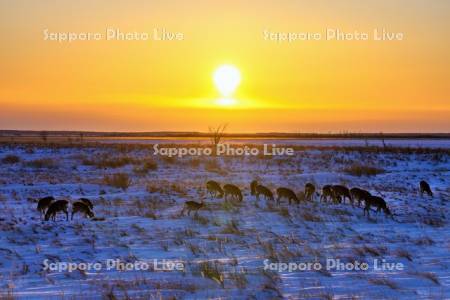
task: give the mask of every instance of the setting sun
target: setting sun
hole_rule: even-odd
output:
[[[223,65],[218,68],[214,73],[213,78],[216,87],[223,97],[230,97],[235,91],[240,83],[241,79],[240,71],[235,67],[231,65]]]

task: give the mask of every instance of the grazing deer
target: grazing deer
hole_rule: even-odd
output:
[[[237,198],[241,203],[243,199],[243,198],[241,190],[236,186],[232,184],[227,184],[223,186],[224,193],[224,197],[226,201],[229,195],[232,199]]]
[[[200,203],[193,201],[189,201],[185,202],[184,208],[183,209],[181,213],[182,214],[187,210],[189,216],[191,212],[191,211],[195,211],[195,214],[197,214],[199,210],[205,206],[204,201],[203,203],[203,199]]]
[[[341,198],[342,200],[342,201],[345,205],[345,198],[348,198],[350,203],[352,201],[351,198],[350,192],[348,188],[344,186],[340,185],[333,185],[332,188],[334,198],[333,196],[333,198],[336,204],[337,202],[341,203]]]
[[[256,195],[256,187],[258,186],[258,182],[255,180],[253,180],[250,185],[251,195],[254,196]]]
[[[380,197],[376,196],[371,196],[365,199],[364,216],[367,211],[367,216],[370,217],[369,213],[371,205],[372,206],[377,208],[376,213],[377,211],[377,215],[382,209],[384,212],[386,217],[387,216],[391,216],[391,218],[393,218],[392,214],[387,206],[387,205],[384,199]]]
[[[207,192],[214,198],[222,198],[224,193],[219,183],[218,183],[215,181],[211,180],[206,183]]]
[[[90,210],[93,210],[94,207],[92,202],[88,199],[84,198],[80,198],[79,201],[80,201],[86,205],[87,205]]]
[[[45,215],[45,220],[48,221],[51,217],[54,222],[56,219],[56,215],[57,213],[62,211],[63,212],[66,214],[66,218],[67,222],[69,220],[68,207],[68,201],[66,200],[57,200],[50,205]]]
[[[332,199],[334,198],[333,194],[333,190],[331,185],[326,185],[322,187],[322,194],[320,198],[321,203],[322,201],[326,202],[329,200],[327,199]]]
[[[351,200],[352,206],[354,206],[354,202],[355,200],[358,201],[358,207],[360,207],[362,201],[371,196],[370,192],[367,191],[356,187],[351,189],[350,190]]]
[[[308,201],[313,201],[314,194],[316,189],[314,185],[315,184],[310,183],[306,183],[305,188],[304,195],[305,193],[305,200]]]
[[[76,212],[84,213],[85,217],[93,218],[94,216],[94,214],[89,206],[84,202],[78,201],[73,203],[72,207],[71,220],[73,220],[73,217]]]
[[[42,198],[38,201],[37,210],[40,212],[41,216],[41,220],[45,215],[46,211],[51,204],[55,199],[53,196],[48,196],[46,197]]]
[[[422,180],[421,182],[420,180],[420,191],[421,197],[423,197],[423,193],[427,193],[429,196],[433,197],[433,194],[431,190],[430,186],[426,181]]]
[[[291,203],[291,201],[293,201],[297,203],[301,203],[300,202],[295,192],[288,188],[282,187],[281,187],[276,190],[277,192],[277,198],[276,200],[277,204],[280,204],[280,200],[283,198],[287,198],[289,202],[289,206]]]
[[[269,200],[274,201],[274,197],[272,191],[268,188],[262,185],[258,184],[255,189],[255,194],[258,201],[259,201],[259,196],[262,195],[264,196],[266,200]]]

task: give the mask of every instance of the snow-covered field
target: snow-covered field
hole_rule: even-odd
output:
[[[446,143],[442,149],[347,148],[330,147],[295,150],[295,156],[203,157],[168,158],[153,155],[150,145],[106,144],[61,146],[36,144],[0,144],[0,297],[32,299],[53,298],[159,299],[169,297],[199,299],[211,298],[234,299],[272,299],[278,297],[292,299],[385,299],[450,299],[450,228],[448,222],[450,191],[450,150]],[[301,196],[305,183],[313,182],[318,190],[325,184],[341,184],[351,187],[361,187],[383,197],[394,214],[393,219],[372,212],[370,219],[363,215],[363,209],[347,204],[320,203],[317,194],[314,201],[288,205],[286,200],[279,205],[263,200],[257,201],[250,193],[249,184],[254,178],[274,191],[281,186],[290,187]],[[36,209],[36,199],[49,195],[72,201],[84,196],[94,202],[96,219],[90,220],[76,214],[73,221],[67,222],[61,213],[57,222],[42,221]],[[240,203],[208,198],[204,182],[211,179],[222,183],[233,183],[242,189],[245,199]],[[44,270],[45,263],[100,263],[100,269],[68,271]],[[110,258],[130,263],[152,262],[149,270],[127,270],[107,269],[106,262]],[[341,270],[325,267],[331,260],[354,264],[367,262],[368,270]],[[298,264],[317,263],[323,267],[319,270],[273,270],[284,263]],[[181,213],[185,201],[199,201],[204,199],[206,208],[190,216]],[[434,192],[434,197],[418,195],[419,180],[427,180]],[[350,168],[376,167],[379,175],[356,176]],[[156,270],[153,263],[156,258],[159,269],[162,262],[181,263],[181,270]],[[112,176],[120,173],[127,188],[114,187]],[[392,263],[399,267],[392,271]]]

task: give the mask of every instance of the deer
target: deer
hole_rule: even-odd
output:
[[[190,216],[191,211],[195,211],[196,216],[198,214],[198,210],[202,209],[205,205],[202,199],[200,203],[193,201],[186,201],[182,211],[181,214],[183,214],[187,209],[187,214]]]
[[[371,196],[370,192],[366,191],[366,190],[355,187],[351,189],[350,190],[351,200],[352,206],[354,206],[354,202],[355,200],[358,201],[358,207],[360,207],[362,201]]]
[[[73,220],[73,217],[76,212],[84,213],[85,217],[93,218],[94,216],[94,214],[89,206],[89,205],[84,202],[80,201],[78,201],[73,203],[72,207],[71,220]]]
[[[77,200],[83,203],[88,206],[89,209],[92,210],[94,209],[93,203],[90,200],[86,198],[81,198]]]
[[[431,197],[433,197],[433,194],[431,190],[430,186],[426,181],[422,180],[421,182],[420,180],[420,193],[422,198],[423,196],[423,194],[426,193]]]
[[[214,198],[222,198],[224,193],[222,188],[221,188],[220,184],[215,181],[211,180],[206,183],[207,192]]]
[[[259,196],[262,195],[263,195],[266,200],[270,200],[274,201],[274,197],[272,191],[268,188],[260,184],[259,184],[255,181],[253,181],[252,184],[255,183],[256,185],[257,186],[252,186],[251,184],[251,188],[254,188],[254,190],[251,195],[255,195],[257,200],[259,201]]]
[[[46,211],[55,199],[53,196],[46,196],[48,197],[41,198],[38,202],[37,209],[40,213],[41,217],[42,220],[45,215]]]
[[[342,201],[345,205],[345,198],[348,198],[350,203],[352,201],[351,198],[350,192],[348,188],[344,186],[340,185],[334,185],[332,186],[333,194],[333,198],[336,204],[337,202],[341,203],[341,198],[342,200]]]
[[[276,190],[277,192],[277,198],[276,200],[277,204],[280,204],[280,200],[283,198],[287,198],[289,202],[289,206],[291,203],[291,201],[293,201],[297,203],[301,203],[300,202],[295,192],[288,188],[282,187],[281,187]]]
[[[367,211],[367,216],[370,217],[369,213],[371,205],[372,206],[377,208],[376,213],[378,214],[382,209],[384,212],[386,217],[389,216],[393,219],[392,213],[391,212],[387,206],[387,205],[384,199],[378,196],[370,196],[365,199],[364,216]]]
[[[53,221],[56,221],[56,214],[59,212],[63,212],[66,214],[66,218],[67,222],[69,219],[68,208],[68,203],[70,203],[66,200],[57,200],[50,205],[45,215],[45,221],[48,221],[51,217]]]
[[[237,198],[241,203],[243,199],[243,198],[241,190],[236,186],[232,184],[225,184],[223,188],[224,192],[224,197],[226,201],[229,195],[232,199]]]
[[[305,200],[308,201],[313,201],[315,191],[315,187],[314,184],[310,183],[306,183],[305,186],[305,190],[304,192],[305,196]]]
[[[322,188],[322,194],[320,198],[321,203],[322,201],[327,202],[329,198],[332,199],[334,198],[333,194],[333,190],[331,185],[324,185]]]

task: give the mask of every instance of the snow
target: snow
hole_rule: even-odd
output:
[[[376,151],[366,151],[362,148],[298,149],[293,157],[189,157],[170,159],[153,155],[151,145],[131,145],[125,148],[118,144],[57,146],[0,144],[0,160],[7,155],[18,155],[22,161],[15,164],[0,163],[0,295],[31,299],[71,297],[78,298],[161,298],[172,297],[193,299],[214,298],[244,299],[281,297],[293,299],[316,298],[363,298],[422,299],[450,297],[448,204],[450,192],[450,141],[439,141],[439,146],[423,143],[420,150],[390,151],[381,147]],[[362,209],[348,204],[321,204],[317,195],[314,202],[288,205],[286,200],[279,206],[263,200],[258,201],[250,195],[249,184],[254,178],[274,191],[281,185],[302,192],[306,182],[313,182],[319,191],[324,184],[344,184],[350,187],[358,186],[384,198],[394,214],[394,219],[372,212],[370,218],[364,217]],[[52,262],[67,262],[104,263],[109,259],[119,259],[124,262],[166,260],[184,263],[185,271],[121,271],[108,269],[69,272],[43,271],[43,264],[46,259]],[[94,203],[97,222],[77,215],[67,223],[61,214],[56,222],[43,222],[36,210],[36,199],[49,195],[72,201],[84,196]],[[267,258],[270,262],[289,263],[321,262],[325,266],[327,259],[338,259],[343,262],[367,262],[371,267],[366,271],[312,270],[291,272],[264,270],[264,262]],[[244,191],[243,203],[225,204],[223,199],[211,199],[206,196],[205,182],[212,179],[222,183],[234,183]],[[383,168],[386,172],[373,176],[352,176],[342,170],[355,163]],[[82,164],[88,158],[95,160],[106,156],[113,161],[125,156],[135,159],[120,167],[100,167]],[[115,173],[127,173],[131,179],[131,186],[125,190],[106,185],[103,177]],[[180,215],[185,201],[199,201],[203,199],[207,205],[195,215]],[[404,270],[373,270],[373,260],[404,264]],[[418,195],[419,180],[428,180],[434,192],[434,197]],[[224,276],[223,285],[204,272],[208,262]],[[145,161],[155,161],[158,167],[145,174],[135,172]],[[28,162],[44,158],[51,158],[55,165],[39,168]],[[412,141],[406,145],[417,145],[418,141]]]

